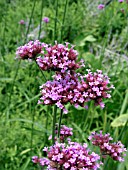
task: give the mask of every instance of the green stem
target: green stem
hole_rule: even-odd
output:
[[[55,140],[55,132],[56,118],[57,110],[57,106],[55,104],[54,109],[53,122],[52,135],[52,143],[54,146]]]
[[[32,114],[32,120],[31,133],[31,141],[30,141],[31,155],[32,155],[33,141],[33,137],[34,133],[33,135],[34,129],[34,117],[35,109],[32,110],[32,106],[31,105],[32,105],[30,101],[30,113]],[[35,108],[35,107],[34,106],[34,108]]]
[[[104,5],[107,6],[114,0],[110,0]]]
[[[56,39],[57,41],[57,23],[58,9],[58,0],[56,0],[56,5],[55,12],[56,10],[55,14],[55,18],[54,29],[54,42],[52,43],[54,43]]]
[[[65,6],[64,9],[64,13],[62,23],[61,29],[61,33],[60,42],[62,42],[63,32],[64,24],[65,20],[66,12],[68,1],[69,0],[66,0]]]
[[[63,114],[63,110],[61,109],[59,122],[58,129],[58,140],[60,137],[61,124]]]
[[[103,170],[106,170],[107,169],[108,161],[109,163],[109,158],[105,158],[107,159],[104,159],[104,163],[103,166],[104,164]]]
[[[36,2],[36,0],[34,0],[33,6],[30,18],[28,26],[26,33],[25,39],[25,43],[27,40],[27,35],[28,35],[31,23],[34,11]]]
[[[107,118],[106,109],[103,114],[103,132],[105,133],[106,132],[106,128]]]
[[[43,72],[39,66],[36,61],[36,59],[34,60],[36,64],[40,70],[43,77],[46,82],[47,80]]]
[[[43,10],[43,0],[42,0],[41,11],[40,23],[39,30],[38,39],[40,39],[41,29],[42,22]]]
[[[127,119],[127,121],[123,127],[122,129],[121,127],[121,132],[119,133],[118,140],[121,140],[122,134],[123,136],[123,132],[124,134],[126,129],[127,129],[128,121]]]
[[[93,109],[93,113],[91,110],[90,114],[91,112],[91,120],[89,124],[88,130],[90,130],[91,126],[93,122],[94,117],[94,113],[95,113]]]
[[[90,104],[88,112],[83,126],[84,130],[85,128],[85,127],[87,124],[89,118],[89,114],[91,110],[92,106],[92,101],[91,104]]]
[[[40,165],[41,164],[37,164],[38,170],[43,170]]]
[[[51,109],[49,105],[47,107],[46,119],[45,124],[45,131],[46,129],[44,140],[44,147],[46,145],[47,141],[47,135],[48,121],[49,115],[50,109]]]
[[[4,53],[2,54],[5,54],[5,49],[6,37],[6,28],[7,22],[6,24],[7,19],[6,21],[6,17],[5,15],[4,22],[5,22],[4,25],[3,37],[3,41]],[[4,59],[4,61],[5,61],[5,60]]]

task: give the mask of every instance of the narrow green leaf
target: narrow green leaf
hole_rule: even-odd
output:
[[[128,105],[128,90],[127,88],[126,93],[122,106],[120,113],[120,115],[124,113],[125,110]]]
[[[27,149],[21,152],[20,155],[22,155],[30,151],[31,151],[30,147],[29,149]]]
[[[29,164],[31,159],[29,158],[28,158],[25,163],[25,165],[24,163],[20,170],[28,170],[28,168],[27,168]]]
[[[4,82],[6,82],[4,81],[9,82],[13,80],[12,78],[0,78],[0,81]]]

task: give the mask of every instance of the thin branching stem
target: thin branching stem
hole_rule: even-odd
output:
[[[32,19],[34,12],[36,4],[35,6],[36,2],[36,0],[34,0],[33,4],[33,8],[32,9],[30,18],[28,26],[26,33],[25,39],[25,43],[27,41],[27,37],[29,32]]]
[[[51,108],[48,104],[47,108],[46,117],[45,124],[45,128],[46,132],[45,130],[44,143],[44,147],[46,145],[47,141],[47,132],[48,126],[49,114],[50,110],[51,112]]]
[[[43,72],[39,66],[36,61],[36,59],[34,60],[36,64],[40,70],[41,73],[45,81],[47,81],[47,79]]]
[[[63,110],[61,109],[59,122],[58,129],[58,138],[59,140],[60,136],[61,125],[63,113]]]
[[[107,6],[114,0],[108,0],[110,1],[106,2],[105,6]]]
[[[67,8],[68,0],[66,0],[64,8],[63,19],[62,21],[61,32],[60,42],[62,42],[63,36],[63,31],[64,27],[65,19]]]
[[[56,39],[57,41],[57,24],[58,10],[58,0],[56,0],[55,14],[55,18],[54,27],[54,40],[53,44],[55,41]]]
[[[55,130],[56,120],[57,110],[57,106],[55,105],[54,107],[53,120],[52,135],[52,143],[54,146],[55,140]]]
[[[34,130],[34,119],[35,107],[32,109],[32,103],[30,101],[30,111],[32,116],[32,120],[31,133],[31,141],[30,141],[31,155],[32,155],[33,144],[33,140]]]
[[[40,21],[39,30],[38,39],[40,39],[41,31],[42,26],[42,22],[43,10],[43,4],[44,0],[42,0],[41,9]]]
[[[85,125],[86,126],[90,115],[89,114],[91,113],[92,103],[92,101],[89,107],[88,114],[87,112],[86,118],[84,122],[83,128],[85,129]]]

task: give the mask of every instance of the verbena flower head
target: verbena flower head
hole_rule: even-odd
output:
[[[67,71],[69,72],[63,73],[57,72],[55,76],[53,81],[48,81],[40,87],[41,89],[42,96],[39,101],[38,103],[40,104],[44,104],[49,105],[55,104],[61,109],[63,109],[64,113],[67,113],[67,109],[66,111],[65,106],[68,102],[72,105],[76,106],[86,107],[86,103],[92,100],[95,102],[95,105],[99,105],[103,108],[105,106],[103,102],[102,101],[103,98],[109,98],[112,96],[108,93],[112,86],[108,87],[109,82],[109,78],[105,75],[102,74],[102,71],[98,70],[94,73],[90,72],[90,70],[88,70],[88,74],[87,74],[83,76],[72,71]]]
[[[125,1],[123,0],[117,0],[121,3]]]
[[[127,151],[123,144],[120,141],[116,143],[110,143],[111,140],[113,140],[110,136],[110,134],[106,134],[104,135],[103,136],[102,131],[100,131],[100,134],[96,133],[97,132],[92,132],[91,137],[90,135],[88,139],[91,140],[93,145],[98,146],[99,146],[101,152],[103,156],[103,157],[107,155],[109,155],[113,160],[120,161],[120,162],[124,161],[123,155],[124,157],[125,155],[124,153]]]
[[[102,131],[99,132],[101,133],[92,132],[88,139],[91,140],[93,145],[97,146],[101,146],[105,143],[109,143],[109,141],[113,140],[113,138],[109,136],[111,135],[109,133],[104,135],[103,136]]]
[[[74,94],[73,90],[74,90],[78,83],[77,73],[72,73],[72,75],[70,71],[69,70],[66,74],[58,73],[54,76],[54,80],[52,81],[48,81],[40,87],[41,89],[42,96],[39,101],[38,103],[41,104],[51,105],[56,104],[57,106],[58,107],[64,111],[64,113],[67,113],[67,111],[65,107],[65,103],[66,105],[72,99]]]
[[[46,24],[49,23],[49,18],[48,17],[44,17],[43,20]]]
[[[25,25],[25,21],[24,20],[20,20],[19,23],[21,25]]]
[[[87,144],[85,143],[82,145],[76,142],[73,142],[69,141],[68,144],[62,143],[60,143],[56,142],[55,145],[51,146],[49,149],[45,147],[44,150],[45,151],[47,152],[47,156],[49,160],[49,164],[47,168],[53,170],[53,169],[57,170],[61,169],[66,170],[80,170],[78,169],[87,170],[92,170],[90,169],[96,170],[99,168],[101,163],[99,162],[100,158],[100,156],[94,152],[90,153],[89,149],[87,149]]]
[[[73,135],[72,129],[73,131],[73,129],[68,127],[64,125],[61,125],[60,132],[60,142],[63,143],[64,143],[65,139],[67,139],[69,137]],[[55,133],[57,136],[58,132],[58,124],[56,124],[56,128]],[[49,140],[52,139],[52,135],[50,135]],[[55,137],[55,140],[57,140],[57,137]]]
[[[88,71],[88,74],[87,74],[81,78],[81,83],[84,88],[83,96],[86,100],[91,101],[89,100],[94,100],[94,101],[96,105],[100,105],[103,109],[105,105],[104,104],[102,101],[103,98],[110,98],[111,96],[108,92],[113,88],[115,87],[111,86],[109,88],[110,80],[109,82],[109,78],[108,76],[103,74],[101,70],[97,70],[97,71],[93,73],[90,70],[86,70]]]
[[[80,64],[81,63],[76,63],[77,58],[78,54],[78,53],[75,49],[74,51],[74,46],[71,46],[71,48],[68,47],[69,43],[66,43],[66,45],[61,44],[57,44],[57,42],[54,46],[50,45],[45,48],[45,53],[43,57],[41,57],[41,56],[37,58],[37,62],[40,68],[45,71],[46,70],[50,70],[50,69],[54,71],[58,71],[65,72],[67,70],[75,70],[81,67]]]
[[[102,10],[105,6],[104,4],[99,4],[98,7],[98,9]]]
[[[34,40],[36,41],[31,41],[26,44],[23,46],[18,47],[16,53],[16,58],[25,59],[32,59],[36,57],[37,57],[38,54],[44,53],[42,50],[42,48],[47,44],[42,43],[38,40]]]
[[[40,166],[48,166],[49,164],[49,159],[45,158],[40,158],[37,156],[33,156],[32,158],[32,162],[36,164],[40,164]]]
[[[32,158],[32,162],[35,163],[39,163],[39,159],[38,156],[33,156]]]

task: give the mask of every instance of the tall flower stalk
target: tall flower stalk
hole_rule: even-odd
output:
[[[52,43],[54,43],[56,39],[57,41],[57,24],[58,20],[57,22],[58,12],[58,0],[55,0],[55,16],[54,29],[54,42]]]
[[[27,29],[25,38],[25,42],[27,42],[27,38],[30,28],[30,27],[32,20],[35,8],[36,4],[36,0],[34,0],[32,9],[31,14],[29,21],[29,23]]]
[[[61,110],[60,115],[58,128],[58,138],[59,140],[60,136],[61,125],[63,113],[63,110]]]
[[[61,31],[60,42],[62,42],[63,38],[63,30],[65,22],[66,13],[68,4],[68,0],[65,0],[65,4],[64,9],[62,22]]]
[[[39,28],[38,39],[40,39],[41,30],[42,26],[42,22],[43,10],[44,1],[42,0],[41,7],[40,22]]]
[[[54,108],[53,117],[53,121],[52,134],[52,143],[54,146],[55,140],[55,132],[56,118],[57,110],[57,106],[55,104]]]

